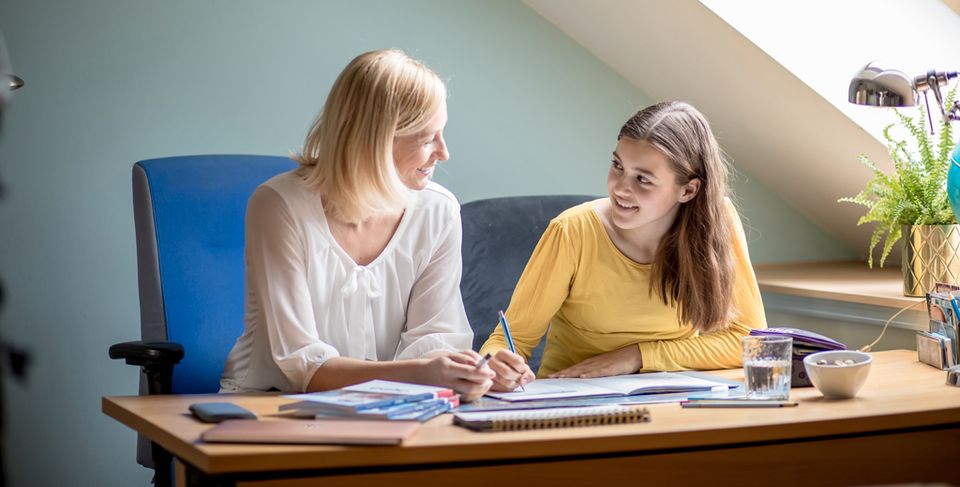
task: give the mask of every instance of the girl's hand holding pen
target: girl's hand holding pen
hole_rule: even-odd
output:
[[[522,356],[505,349],[501,349],[496,352],[488,363],[488,366],[496,373],[491,390],[502,392],[509,392],[515,390],[520,386],[531,382],[535,379],[535,375],[525,361]]]

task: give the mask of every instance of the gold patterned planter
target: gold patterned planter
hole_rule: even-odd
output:
[[[907,296],[920,297],[933,290],[935,283],[942,282],[960,284],[960,225],[919,225],[919,226],[902,226],[904,242],[902,257],[902,270],[904,278],[903,294]]]

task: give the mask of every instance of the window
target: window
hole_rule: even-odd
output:
[[[900,70],[911,77],[925,73],[928,69],[960,71],[960,16],[941,0],[849,0],[839,1],[817,0],[795,1],[773,0],[701,0],[702,3],[847,116],[881,141],[883,128],[896,120],[893,111],[853,105],[847,102],[847,90],[850,78],[867,62],[873,61],[880,67]],[[939,110],[930,96],[935,126],[938,122]]]

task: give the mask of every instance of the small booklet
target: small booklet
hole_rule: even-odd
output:
[[[381,380],[372,380],[342,388],[347,391],[354,391],[372,393],[380,393],[402,395],[416,395],[431,394],[435,398],[451,397],[455,395],[454,390],[447,388],[427,385]]]
[[[455,413],[454,424],[476,431],[511,431],[565,427],[607,425],[650,421],[650,414],[648,409],[644,407],[612,405],[512,411],[473,412]]]
[[[525,385],[525,391],[501,392],[487,392],[487,396],[506,401],[532,401],[537,400],[605,396],[625,396],[647,394],[718,391],[725,390],[729,387],[729,383],[689,376],[681,373],[659,372],[584,379],[539,379]]]
[[[343,420],[347,419],[368,420],[415,421],[423,422],[436,416],[451,410],[459,405],[459,397],[455,396],[451,398],[440,398],[399,404],[380,408],[366,409],[354,412],[328,409],[320,409],[309,407],[293,409],[292,417],[311,419],[332,419]]]
[[[348,412],[356,412],[368,409],[380,408],[410,402],[433,399],[433,394],[426,394],[406,396],[401,395],[352,391],[340,389],[329,391],[283,396],[294,399],[300,399],[299,402],[284,404],[279,407],[280,411],[311,408],[316,409],[338,410]]]
[[[345,421],[308,421],[280,419],[276,420],[227,420],[202,433],[200,438],[207,442],[250,443],[289,443],[334,444],[392,445],[399,444],[410,437],[418,430],[420,423],[413,422]]]
[[[293,411],[295,417],[313,417],[322,418],[355,416],[359,419],[415,420],[424,421],[459,404],[459,396],[455,395],[453,390],[447,388],[380,380],[373,380],[336,390],[283,396],[301,401],[279,405],[279,411]]]

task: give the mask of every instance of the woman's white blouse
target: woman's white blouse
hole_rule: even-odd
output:
[[[246,295],[245,328],[227,358],[220,392],[270,391],[304,391],[316,370],[330,358],[341,356],[374,361],[418,358],[431,351],[471,349],[473,334],[466,317],[459,288],[462,269],[461,252],[462,232],[458,202],[445,188],[433,182],[415,195],[392,238],[377,259],[365,266],[357,265],[335,240],[328,227],[319,196],[291,171],[275,176],[257,188],[249,202],[246,217]]]

